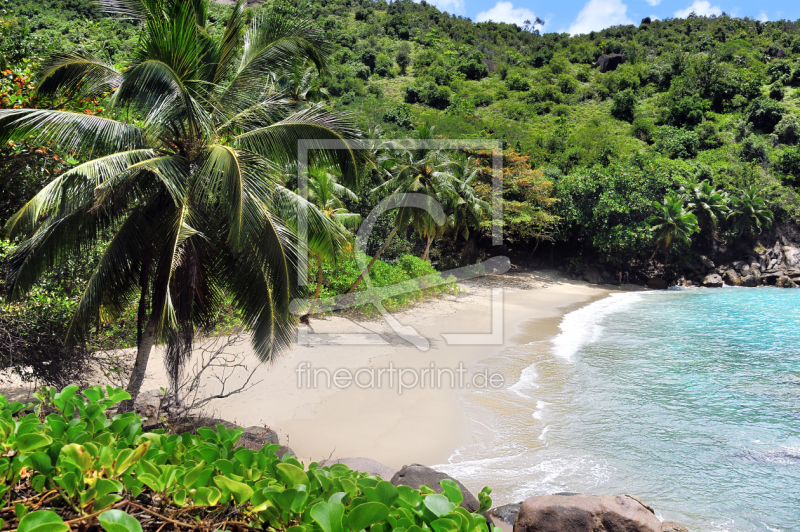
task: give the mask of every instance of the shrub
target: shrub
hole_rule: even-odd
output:
[[[384,95],[383,89],[378,85],[373,83],[374,84],[370,84],[367,88],[367,92],[372,95],[377,97],[378,98],[382,98]]]
[[[661,126],[656,130],[654,148],[663,154],[673,159],[679,158],[683,159],[696,157],[699,146],[699,138],[697,132],[671,126]]]
[[[720,147],[723,143],[717,125],[709,120],[702,123],[695,128],[700,141],[700,147],[703,149],[712,149]]]
[[[784,107],[776,101],[766,98],[761,97],[754,100],[749,104],[745,112],[745,119],[756,128],[766,133],[771,133],[776,125],[779,123],[786,111]]]
[[[783,86],[778,84],[775,84],[770,87],[769,93],[769,97],[774,100],[779,101],[783,101],[785,94],[785,90]]]
[[[473,96],[473,104],[477,107],[484,107],[488,106],[492,104],[494,99],[492,95],[487,93],[480,92]]]
[[[792,147],[785,150],[778,156],[776,164],[776,169],[790,177],[792,181],[797,181],[800,176],[800,148],[796,147]]]
[[[580,86],[578,82],[575,78],[571,76],[566,74],[561,74],[558,78],[557,84],[561,92],[565,94],[574,94]]]
[[[404,96],[404,101],[409,104],[418,103],[421,101],[420,96],[420,87],[413,85],[409,85],[405,87]]]
[[[372,49],[368,49],[363,51],[360,58],[361,62],[369,68],[370,72],[374,72],[376,67],[377,55]]]
[[[488,68],[483,60],[483,54],[476,52],[461,61],[457,69],[461,73],[465,75],[466,79],[471,80],[479,80],[488,76]]]
[[[393,66],[394,68],[394,62],[391,57],[382,53],[377,55],[376,61],[376,65],[374,71],[377,75],[384,77],[393,77],[394,75]]]
[[[215,530],[231,526],[231,522],[247,522],[247,528],[282,531],[301,526],[306,532],[339,532],[356,529],[387,530],[404,525],[425,532],[448,530],[468,532],[489,532],[482,514],[491,506],[489,487],[479,493],[480,508],[473,515],[459,506],[464,497],[457,483],[447,479],[441,482],[442,495],[427,486],[416,489],[391,483],[340,464],[323,467],[313,463],[307,468],[290,453],[277,457],[278,444],[267,444],[258,450],[235,446],[244,431],[239,429],[197,427],[196,433],[168,434],[162,429],[144,433],[141,418],[134,412],[110,413],[110,409],[131,396],[120,388],[94,386],[78,394],[78,386],[69,386],[57,393],[53,387],[36,393],[39,404],[10,403],[0,394],[0,438],[5,454],[1,506],[8,521],[4,525],[24,531],[69,530],[66,520],[82,530],[90,526],[95,516],[105,531],[142,530],[140,523],[123,509],[138,513],[147,510],[155,530],[165,517],[187,529]]]
[[[705,116],[706,111],[710,109],[711,105],[709,101],[695,94],[676,99],[672,99],[668,100],[665,110],[665,122],[675,126],[694,126],[702,122]]]
[[[786,114],[775,127],[774,132],[777,136],[780,142],[787,144],[796,144],[800,138],[800,121],[795,114]]]
[[[392,123],[401,128],[410,129],[413,125],[411,118],[411,108],[409,104],[400,103],[386,111],[383,115],[382,120],[387,123]]]
[[[655,126],[650,120],[640,117],[633,120],[631,128],[631,134],[635,137],[645,142],[649,143],[653,141],[653,134],[655,130]]]
[[[505,84],[509,90],[522,92],[530,90],[530,82],[519,73],[514,73],[508,75],[505,80]]]
[[[636,96],[632,89],[626,89],[615,94],[614,93],[611,113],[616,119],[632,122],[634,118],[637,100]]]
[[[742,141],[739,153],[741,159],[746,162],[756,162],[763,165],[769,161],[768,150],[765,144],[761,139],[754,135],[750,135]]]

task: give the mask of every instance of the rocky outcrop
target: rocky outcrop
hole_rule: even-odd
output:
[[[391,480],[397,472],[392,468],[374,460],[368,458],[358,457],[346,458],[325,460],[319,463],[320,467],[331,466],[335,464],[343,464],[350,468],[350,469],[369,473],[371,475],[380,477],[386,480]]]
[[[723,280],[720,274],[712,273],[705,276],[702,281],[702,285],[705,287],[711,287],[715,288],[723,286]]]
[[[557,494],[529,498],[523,502],[514,525],[514,532],[662,532],[662,524],[649,507],[641,503],[638,498],[626,495],[608,496],[597,496],[578,494]]]
[[[647,288],[652,289],[662,290],[668,288],[668,282],[664,279],[660,277],[653,277],[647,280]]]
[[[391,479],[391,483],[395,485],[405,485],[416,489],[423,485],[429,485],[436,493],[441,493],[442,489],[440,485],[441,480],[448,479],[455,481],[461,488],[463,499],[461,506],[470,512],[476,512],[480,507],[478,500],[462,483],[446,474],[436,471],[429,467],[419,464],[412,464],[401,468]]]
[[[256,426],[252,426],[244,429],[244,433],[243,434],[236,444],[237,447],[242,446],[255,451],[262,449],[267,444],[279,444],[279,438],[277,433],[269,428]]]
[[[619,65],[623,64],[626,60],[625,56],[621,54],[604,54],[599,56],[595,66],[599,68],[601,73],[616,70]]]
[[[584,280],[590,283],[599,284],[603,282],[603,278],[601,273],[597,268],[591,267],[584,272],[583,277]]]
[[[661,523],[661,528],[660,532],[689,532],[689,530],[684,526],[676,522],[669,521],[665,521]]]
[[[521,507],[521,503],[513,503],[490,509],[486,514],[487,517],[495,518],[507,524],[513,525],[515,522]]]

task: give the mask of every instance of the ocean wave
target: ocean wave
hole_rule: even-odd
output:
[[[608,316],[625,309],[634,303],[642,299],[642,293],[636,292],[612,294],[608,297],[588,305],[565,315],[559,325],[560,332],[552,341],[552,351],[554,355],[568,361],[572,361],[575,355],[581,348],[598,340],[603,330],[602,323]]]

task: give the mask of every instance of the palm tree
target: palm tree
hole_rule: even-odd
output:
[[[653,206],[658,210],[660,214],[649,217],[647,221],[652,231],[656,233],[656,238],[665,252],[668,261],[670,248],[675,240],[690,243],[691,235],[699,231],[697,219],[695,215],[685,210],[683,200],[677,193],[671,192],[666,196],[664,203],[654,202]]]
[[[410,146],[399,150],[399,154],[387,156],[380,160],[379,165],[389,176],[388,180],[374,189],[373,192],[383,193],[387,196],[407,194],[423,194],[432,203],[445,203],[456,196],[453,162],[444,149],[421,147],[413,140]],[[412,225],[422,237],[428,240],[424,258],[427,258],[427,252],[432,241],[436,236],[438,223],[428,211],[412,206],[410,201],[402,200],[399,207],[395,208],[394,226],[384,243],[347,292],[352,293],[388,246],[398,231]],[[416,140],[428,141],[434,139],[434,128],[425,122],[418,127]]]
[[[456,174],[455,188],[456,190],[455,201],[448,205],[448,218],[447,227],[445,232],[446,236],[451,236],[455,241],[459,236],[468,241],[471,230],[478,228],[492,208],[489,204],[476,196],[473,185],[480,172],[480,168],[476,167],[473,156],[456,161],[454,167]]]
[[[295,61],[291,67],[281,74],[273,74],[273,85],[276,90],[286,95],[286,97],[297,105],[306,105],[310,102],[325,100],[329,98],[329,94],[323,85],[317,70],[315,66],[306,62]]]
[[[728,194],[720,191],[707,180],[703,180],[701,183],[694,182],[683,188],[684,195],[687,201],[687,210],[696,216],[699,228],[699,233],[702,235],[717,228],[720,220],[724,220],[730,211]]]
[[[347,231],[355,231],[361,223],[361,215],[348,211],[341,199],[345,198],[354,202],[358,202],[358,196],[350,189],[339,183],[334,173],[334,167],[320,167],[309,168],[307,184],[307,200],[321,211],[322,215],[333,223],[337,230],[331,230],[326,227],[319,235],[312,233],[309,237],[309,253],[317,260],[317,283],[313,300],[307,315],[313,314],[320,292],[323,279],[323,260],[334,260],[344,249],[344,244],[352,242],[352,234]]]
[[[283,194],[281,166],[296,159],[299,139],[343,139],[353,134],[347,121],[314,105],[297,112],[281,94],[270,92],[270,76],[301,58],[323,69],[329,49],[323,30],[287,8],[272,8],[246,25],[242,0],[234,6],[221,38],[215,40],[206,30],[208,0],[104,0],[104,8],[113,14],[141,21],[145,26],[132,63],[123,73],[85,52],[56,57],[39,80],[40,95],[104,95],[111,91],[107,117],[59,110],[0,110],[0,142],[27,136],[91,159],[54,179],[7,222],[7,235],[26,238],[9,260],[8,296],[21,297],[48,268],[103,241],[108,244],[82,295],[69,328],[68,341],[83,341],[94,323],[116,316],[138,299],[137,356],[127,389],[134,399],[141,386],[152,346],[158,341],[168,345],[165,359],[170,377],[176,381],[191,350],[196,328],[205,328],[224,294],[230,295],[252,333],[252,345],[262,361],[270,360],[291,341],[294,321],[287,308],[295,289],[296,238],[274,211]],[[346,149],[333,153],[315,150],[312,158],[338,163],[348,177],[355,176],[355,157]]]
[[[765,198],[761,197],[759,189],[755,187],[751,187],[742,190],[740,195],[732,198],[733,210],[732,208],[731,217],[733,221],[733,229],[739,235],[750,234],[755,230],[759,232],[763,229],[768,229],[774,219],[773,212],[767,207]]]

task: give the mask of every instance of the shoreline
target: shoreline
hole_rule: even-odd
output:
[[[639,288],[632,286],[597,285],[566,279],[552,271],[530,271],[491,275],[459,283],[461,293],[437,296],[392,314],[401,325],[413,328],[430,341],[430,349],[423,352],[395,334],[383,319],[358,320],[341,314],[313,319],[305,334],[330,334],[365,333],[385,339],[384,345],[295,345],[270,363],[260,364],[247,341],[224,350],[227,355],[238,355],[244,367],[236,369],[226,382],[226,391],[240,387],[254,368],[250,390],[211,402],[202,412],[205,417],[221,419],[244,426],[268,427],[278,433],[281,445],[288,445],[305,464],[330,458],[367,457],[397,469],[407,464],[444,465],[462,448],[474,442],[474,420],[469,417],[462,400],[470,390],[473,376],[487,367],[485,363],[511,347],[552,338],[558,333],[558,325],[563,315],[617,291]],[[504,288],[501,342],[484,345],[449,345],[441,334],[488,334],[492,332],[492,288]],[[168,386],[160,348],[152,352],[142,393]],[[428,371],[419,385],[401,389],[388,386],[387,369],[406,370],[405,384],[413,383],[412,369],[418,375]],[[362,384],[374,384],[370,388],[354,384],[340,390],[329,378],[338,370],[348,371]],[[202,378],[204,394],[219,393],[220,381],[209,373]],[[0,391],[10,396],[24,394],[30,387],[4,385]],[[197,344],[196,354],[226,337],[222,337]],[[430,380],[434,371],[443,373],[439,387]],[[311,374],[299,375],[298,368],[305,362]],[[307,379],[318,371],[316,386]],[[191,372],[198,355],[187,366],[187,373]],[[503,382],[502,389],[515,383]]]
[[[614,288],[592,286],[535,272],[488,277],[461,283],[464,293],[435,297],[393,315],[402,326],[411,326],[431,342],[429,351],[421,351],[392,332],[384,320],[355,321],[340,315],[312,320],[309,332],[342,334],[356,332],[376,334],[385,339],[387,345],[297,345],[270,364],[258,367],[253,379],[259,383],[247,392],[212,402],[209,415],[245,426],[267,426],[278,433],[281,444],[287,445],[306,463],[332,458],[367,457],[397,469],[409,463],[446,464],[458,449],[474,441],[470,419],[462,406],[461,395],[470,390],[476,364],[516,345],[553,336],[562,315],[609,294]],[[448,345],[441,333],[492,333],[491,288],[504,288],[502,345]],[[166,385],[160,351],[153,353],[143,391]],[[390,387],[387,373],[391,367],[408,371],[403,377],[407,385],[413,383],[411,370],[423,375],[417,387]],[[338,370],[352,374],[360,384],[338,389],[331,378]],[[236,350],[244,352],[248,366],[257,361],[247,343]],[[442,372],[439,388],[430,378],[433,371]],[[449,370],[465,377],[461,383],[451,378]],[[309,372],[301,375],[298,370],[304,362]],[[229,384],[242,383],[244,374]],[[318,379],[315,387],[312,381],[315,371]],[[209,391],[215,384],[208,381]]]

